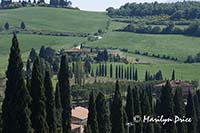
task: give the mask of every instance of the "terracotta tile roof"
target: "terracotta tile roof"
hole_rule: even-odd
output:
[[[79,106],[72,109],[72,117],[75,117],[82,120],[87,119],[88,115],[88,109],[87,109],[83,107]]]
[[[73,124],[71,124],[71,129],[73,130],[81,127],[81,125]]]

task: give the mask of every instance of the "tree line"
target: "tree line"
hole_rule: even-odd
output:
[[[106,102],[105,97],[100,91],[95,98],[94,91],[90,92],[89,103],[89,107],[88,122],[85,128],[84,132],[87,133],[117,133],[115,132],[124,133],[128,131],[132,133],[161,133],[165,132],[170,133],[195,133],[199,132],[198,124],[200,121],[199,117],[200,105],[199,107],[200,99],[200,91],[194,92],[189,91],[186,98],[187,104],[184,104],[184,98],[182,94],[182,89],[178,87],[175,91],[175,94],[172,93],[172,89],[169,81],[167,81],[165,86],[162,87],[160,97],[156,98],[156,102],[154,102],[154,97],[152,97],[151,86],[146,86],[146,88],[141,88],[137,86],[128,86],[127,90],[127,94],[125,100],[122,96],[120,89],[119,82],[117,81],[115,86],[115,90],[111,99]],[[187,123],[178,121],[180,122],[175,123],[173,122],[169,122],[165,124],[158,122],[148,122],[140,121],[134,122],[134,116],[138,116],[142,118],[145,116],[157,117],[162,115],[166,118],[172,119],[174,120],[175,115],[181,118],[187,117],[192,119],[192,121]]]
[[[132,24],[132,23],[128,25],[124,28],[120,30],[116,30],[119,31],[133,32],[137,33],[154,34],[180,34],[190,36],[195,36],[199,37],[200,35],[199,28],[200,30],[199,22],[197,21],[198,22],[194,22],[190,24],[187,28],[183,29],[175,26],[175,25],[173,22],[169,22],[164,29],[159,26],[152,27],[151,25],[145,25],[144,23],[138,24]]]
[[[6,73],[7,81],[5,93],[5,97],[3,101],[2,110],[2,133],[14,132],[27,133],[31,132],[40,133],[54,133],[58,132],[69,133],[71,130],[71,107],[70,88],[69,79],[68,64],[65,56],[61,56],[61,62],[59,71],[58,76],[58,81],[55,94],[54,95],[54,90],[49,72],[41,63],[41,59],[38,57],[34,58],[33,65],[31,71],[31,75],[25,75],[23,68],[23,64],[20,52],[19,44],[15,33],[12,40],[12,45],[10,49],[9,61],[8,66]]]
[[[107,14],[112,17],[125,16],[131,16],[129,17],[138,16],[142,17],[147,16],[159,16],[166,15],[170,17],[168,18],[172,20],[187,19],[191,19],[200,18],[200,2],[194,1],[182,1],[184,2],[165,3],[151,2],[153,3],[127,3],[119,8],[120,9],[114,9],[113,7],[109,7],[107,10]]]

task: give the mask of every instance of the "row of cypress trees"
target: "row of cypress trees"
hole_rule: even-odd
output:
[[[199,132],[198,124],[199,122],[199,113],[200,109],[199,107],[200,99],[199,101],[200,91],[196,93],[188,92],[187,101],[186,106],[184,103],[184,98],[182,94],[182,89],[178,87],[173,95],[172,89],[168,80],[165,86],[163,86],[161,90],[161,95],[154,104],[151,90],[151,86],[147,86],[146,89],[138,88],[136,85],[133,89],[129,86],[128,86],[126,99],[123,98],[120,92],[119,82],[117,80],[115,88],[115,92],[109,106],[104,96],[101,92],[97,95],[96,101],[93,90],[90,95],[89,102],[89,111],[87,127],[85,129],[85,133],[125,133],[126,131],[130,133],[195,133]],[[140,116],[142,119],[145,115],[150,116],[156,118],[163,115],[165,118],[169,118],[174,119],[175,115],[179,116],[181,118],[191,118],[193,122],[176,122],[178,123],[170,122],[165,124],[159,123],[151,123],[140,121],[134,123],[134,116]],[[124,99],[126,101],[124,105],[123,103]]]
[[[2,107],[3,133],[26,133],[30,132],[41,133],[54,133],[59,132],[67,133],[71,132],[71,108],[70,89],[68,73],[68,65],[66,61],[66,57],[62,56],[61,60],[60,71],[58,75],[58,82],[55,95],[53,90],[54,90],[49,72],[46,70],[45,75],[42,73],[43,69],[39,58],[37,56],[35,59],[33,65],[31,77],[27,78],[27,82],[25,82],[25,76],[23,68],[23,64],[20,52],[19,44],[15,33],[12,40],[12,45],[10,49],[10,53],[8,67],[6,74],[7,78],[5,96]]]

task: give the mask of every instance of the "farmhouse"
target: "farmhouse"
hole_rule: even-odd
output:
[[[171,83],[170,84],[172,88],[172,93],[175,94],[176,87],[177,88],[182,88],[182,92],[183,96],[187,96],[189,91],[192,91],[190,92],[195,93],[194,87],[195,88],[192,84],[186,81],[177,80],[173,80],[169,82]],[[163,86],[165,86],[166,82],[162,82],[164,83],[161,83],[154,85],[155,91],[155,93],[158,93],[155,95],[160,95],[160,91]]]
[[[79,106],[78,107],[74,107],[72,110],[72,126],[71,124],[72,128],[72,133],[83,133],[84,127],[86,124],[87,126],[88,111],[89,110],[83,107]]]

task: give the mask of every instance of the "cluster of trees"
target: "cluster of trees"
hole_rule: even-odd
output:
[[[10,25],[7,21],[4,25],[4,29],[7,30],[11,29],[10,28]],[[20,25],[20,27],[22,30],[26,29],[26,26],[24,22],[22,21]],[[1,30],[3,30],[2,28]]]
[[[200,53],[197,53],[195,57],[193,57],[190,55],[188,56],[185,62],[186,63],[193,63],[198,62],[199,64],[200,60]]]
[[[145,81],[158,80],[163,80],[162,71],[160,70],[153,75],[150,75],[152,74],[148,71],[146,71],[145,76]]]
[[[103,131],[106,133],[112,132],[113,133],[119,132],[120,133],[124,133],[128,131],[132,133],[165,133],[163,132],[172,133],[195,133],[199,132],[198,124],[200,119],[199,118],[199,113],[200,105],[199,107],[200,99],[199,101],[200,95],[200,91],[198,91],[193,93],[189,91],[187,97],[187,105],[184,104],[184,98],[182,94],[182,88],[177,88],[174,95],[172,92],[172,89],[168,80],[166,83],[166,85],[162,87],[160,97],[158,97],[156,102],[153,102],[152,91],[152,86],[147,86],[144,88],[139,88],[136,86],[130,87],[132,86],[128,86],[126,99],[122,97],[119,84],[117,80],[115,88],[115,91],[111,99],[108,99],[106,104],[105,98],[102,93],[99,93],[95,101],[95,97],[93,91],[91,92],[89,100],[89,109],[88,124],[85,128],[85,133],[97,133]],[[192,119],[192,122],[178,122],[176,123],[172,122],[168,122],[164,124],[159,122],[158,123],[148,122],[139,121],[134,123],[134,116],[138,116],[142,118],[145,116],[154,116],[154,118],[160,117],[163,115],[164,118],[168,118],[174,120],[175,115],[181,118],[187,117]],[[125,102],[125,107],[124,104],[124,100]],[[107,118],[110,117],[110,119]]]
[[[16,35],[14,34],[12,41],[12,45],[10,49],[10,53],[8,67],[6,74],[7,80],[6,88],[5,92],[5,96],[2,107],[2,122],[3,120],[2,128],[2,132],[6,133],[11,132],[25,132],[23,133],[34,132],[39,133],[44,132],[48,132],[53,133],[58,132],[62,132],[66,133],[71,131],[71,103],[70,92],[69,75],[68,64],[66,60],[66,56],[62,56],[60,68],[58,76],[58,81],[56,89],[56,93],[54,95],[54,90],[51,79],[48,69],[44,69],[41,64],[41,60],[38,56],[34,59],[33,66],[31,70],[31,77],[27,78],[24,74],[23,65],[18,42]],[[43,69],[45,70],[45,74],[43,73]],[[27,81],[25,83],[25,76]]]
[[[164,55],[166,54],[162,55],[159,54],[155,55],[157,54],[152,54],[152,55],[147,52],[145,52],[143,53],[138,50],[135,50],[135,52],[127,51],[130,53],[141,55],[146,56],[158,58],[163,59],[176,61],[179,59],[175,57],[171,57],[168,55]]]
[[[96,69],[95,75],[94,74],[94,73],[92,69],[91,76],[98,76],[106,77],[108,76],[108,72],[109,72],[109,76],[110,78],[114,78],[124,80],[133,80],[137,81],[138,79],[138,72],[137,67],[135,70],[134,65],[131,64],[130,66],[124,67],[124,65],[115,65],[115,69],[112,67],[114,67],[112,63],[109,66],[109,70],[106,69],[108,69],[108,65],[106,64],[99,63],[99,64]]]
[[[72,2],[71,1],[63,0],[50,0],[50,3],[49,4],[45,3],[45,0],[37,0],[39,1],[35,0],[31,1],[31,0],[26,1],[24,0],[23,1],[19,0],[18,2],[12,2],[12,0],[2,0],[0,8],[4,9],[17,8],[22,7],[37,6],[42,6],[49,7],[47,6],[54,7],[65,7],[70,8],[72,4]],[[76,9],[78,9],[77,7]]]
[[[132,16],[152,16],[157,15],[155,16],[166,15],[171,17],[169,18],[173,20],[184,19],[191,19],[200,18],[200,2],[188,1],[182,1],[184,2],[166,3],[160,3],[156,2],[150,3],[127,3],[119,8],[120,9],[114,9],[113,7],[109,7],[107,10],[107,14],[112,17],[123,16]]]
[[[139,33],[156,34],[181,34],[191,36],[195,36],[199,37],[200,35],[199,28],[200,30],[199,22],[195,22],[190,24],[187,28],[183,29],[180,28],[175,26],[173,22],[169,22],[165,28],[162,28],[159,26],[152,27],[151,25],[139,24],[132,24],[132,23],[128,25],[123,29],[122,30],[122,31],[131,32]],[[121,31],[120,29],[119,31]]]

